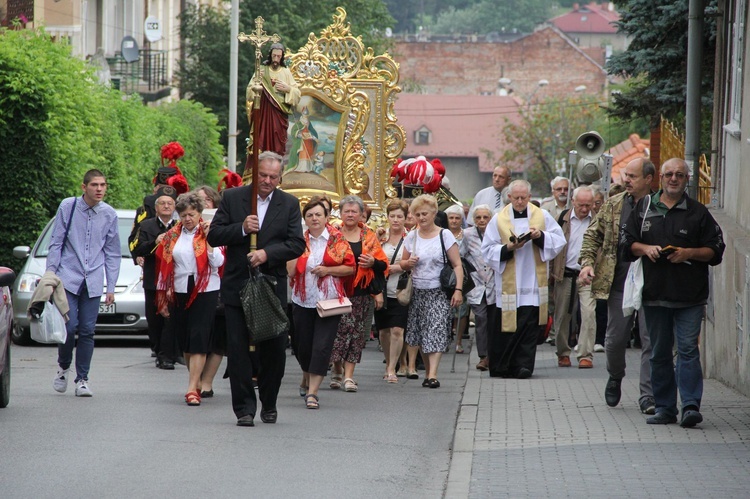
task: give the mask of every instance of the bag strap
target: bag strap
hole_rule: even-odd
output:
[[[640,230],[640,234],[642,237],[643,227],[646,219],[648,215],[648,211],[650,210],[651,198],[651,194],[650,192],[647,196],[647,200],[643,218],[642,221]]]
[[[65,245],[67,241],[71,223],[75,209],[77,205],[77,196],[74,200],[72,208],[69,216],[62,243],[60,252],[61,258],[64,251]]]
[[[476,230],[479,238],[481,243],[482,241],[483,243],[483,234],[479,229],[478,227],[475,227]]]
[[[399,250],[401,247],[404,240],[404,237],[402,237],[399,241],[398,245],[396,247],[390,263],[390,265],[393,265],[395,263],[395,259],[397,255]]]
[[[444,265],[447,264],[447,255],[442,234],[445,229],[441,229],[439,236],[442,250],[443,262]]]

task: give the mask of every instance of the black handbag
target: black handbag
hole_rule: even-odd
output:
[[[442,235],[443,228],[439,234],[442,249],[444,265],[440,273],[440,283],[442,289],[450,299],[457,288],[455,272],[448,258]],[[475,284],[469,272],[475,272],[476,268],[469,262],[465,259],[461,257],[461,262],[463,270],[463,280],[461,289],[464,296],[474,289]]]
[[[260,273],[256,268],[251,268],[249,277],[240,293],[240,298],[247,326],[250,336],[250,342],[255,344],[274,339],[285,333],[289,330],[289,319],[275,293],[276,278]]]

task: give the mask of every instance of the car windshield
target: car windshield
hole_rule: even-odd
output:
[[[123,258],[132,258],[129,250],[128,239],[132,228],[133,220],[131,217],[120,217],[118,220],[118,226],[121,252]],[[47,257],[49,252],[49,246],[52,232],[53,220],[45,228],[41,239],[34,255],[36,257]]]

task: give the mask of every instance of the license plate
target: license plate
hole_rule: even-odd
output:
[[[115,314],[116,310],[115,303],[110,304],[108,305],[104,303],[100,303],[99,310],[99,314]]]

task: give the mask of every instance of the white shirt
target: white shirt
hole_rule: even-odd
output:
[[[329,237],[329,233],[326,227],[319,237],[309,236],[309,245],[310,251],[305,270],[305,301],[300,297],[297,292],[293,290],[292,295],[292,302],[297,305],[306,308],[316,308],[317,301],[338,298],[338,292],[335,286],[341,278],[332,276],[326,276],[322,278],[323,283],[319,286],[320,278],[310,272],[311,270],[322,264],[327,244]]]
[[[262,227],[264,219],[268,210],[269,205],[273,195],[273,191],[263,200],[258,194],[257,199],[257,214],[259,223],[259,227]],[[243,223],[241,230],[242,230],[243,237],[249,234],[245,231]]]
[[[498,200],[497,196],[501,196],[501,192],[498,192],[492,185],[490,187],[480,190],[476,195],[470,208],[467,220],[468,225],[473,225],[473,219],[475,207],[484,204],[488,205],[492,211],[492,214],[495,214],[501,210],[505,205],[505,200],[500,198],[500,204],[496,209],[496,204]]]
[[[581,266],[578,262],[579,254],[582,246],[583,236],[591,221],[591,216],[590,212],[584,219],[580,219],[576,216],[574,208],[572,209],[570,219],[570,231],[567,245],[566,262],[566,267],[575,270],[580,270]]]
[[[501,252],[504,245],[500,238],[497,225],[497,214],[490,221],[486,229],[481,249],[485,262],[492,267],[495,272],[496,308],[503,308],[503,301],[507,298],[502,293],[502,278],[506,265],[515,265],[517,301],[515,306],[540,306],[540,291],[535,272],[536,265],[533,253],[533,242],[529,241],[521,248],[514,251],[513,258],[505,261],[500,261]],[[544,239],[544,248],[539,252],[542,262],[550,262],[559,252],[563,250],[566,243],[563,231],[547,211],[543,212],[545,222]],[[513,218],[513,224],[515,234],[521,234],[527,232],[529,228],[528,218]],[[542,301],[547,302],[546,297],[541,297]]]
[[[405,238],[404,245],[409,252],[420,258],[412,272],[413,286],[418,289],[431,289],[440,288],[440,272],[448,260],[447,254],[444,261],[442,251],[442,247],[438,236],[428,239],[424,239],[418,235],[419,230],[412,230]],[[446,252],[457,242],[450,230],[442,229],[442,234]]]
[[[193,246],[193,242],[197,227],[190,231],[184,228],[173,249],[174,269],[174,282],[175,292],[180,293],[187,293],[188,279],[192,275],[197,282],[197,264]],[[214,248],[208,254],[208,260],[211,271],[210,277],[205,292],[220,290],[220,279],[218,273],[218,269],[224,262],[224,256],[219,248]]]

